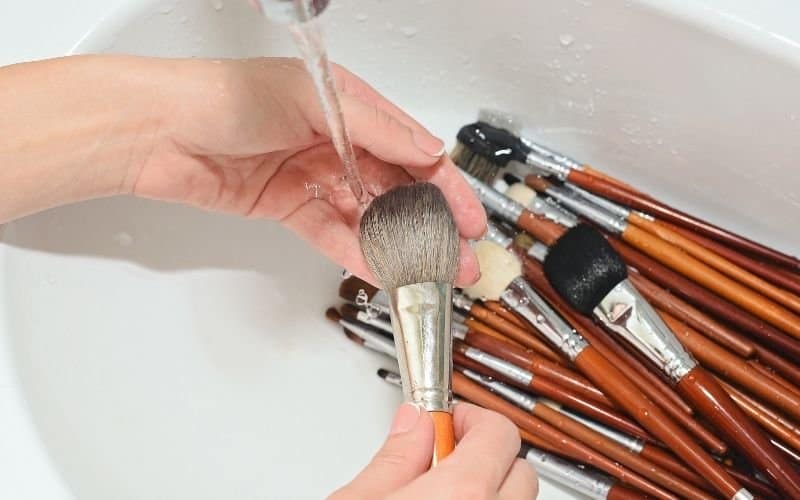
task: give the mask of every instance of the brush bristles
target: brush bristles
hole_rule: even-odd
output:
[[[397,187],[374,199],[363,215],[360,227],[362,251],[369,267],[384,289],[392,289],[411,284],[429,282],[453,283],[458,269],[459,236],[451,211],[441,191],[431,183],[418,183],[413,185]]]
[[[491,185],[499,175],[501,168],[489,160],[478,155],[473,152],[466,146],[459,142],[453,149],[450,155],[454,163],[460,168],[477,179],[487,184]]]

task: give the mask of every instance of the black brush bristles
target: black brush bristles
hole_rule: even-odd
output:
[[[362,250],[368,265],[384,289],[394,289],[406,285],[428,282],[453,283],[457,274],[459,249],[459,235],[451,211],[441,191],[433,184],[423,182],[410,185],[396,187],[374,199],[363,215],[360,228]]]
[[[585,224],[581,224],[567,231],[550,249],[543,266],[545,275],[555,290],[578,311],[586,315],[591,315],[593,310],[614,287],[628,277],[626,265],[617,253],[597,230]]]

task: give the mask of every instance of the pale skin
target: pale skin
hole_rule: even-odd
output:
[[[81,56],[14,65],[0,69],[0,224],[49,208],[100,197],[129,195],[187,204],[199,208],[273,220],[286,226],[335,263],[366,279],[374,281],[360,253],[358,224],[362,210],[343,179],[343,170],[328,137],[326,125],[310,81],[299,61],[293,59],[209,60],[175,60],[114,56]],[[533,469],[516,457],[520,439],[515,427],[503,416],[463,403],[454,412],[456,434],[459,441],[456,451],[436,468],[428,472],[434,430],[429,416],[408,404],[399,408],[386,441],[367,467],[351,482],[330,497],[339,500],[367,498],[516,499],[535,498],[538,487]],[[356,76],[337,66],[334,73],[367,192],[373,197],[394,186],[423,179],[439,186],[451,206],[462,239],[457,285],[473,283],[479,275],[476,258],[465,241],[480,237],[487,227],[483,209],[444,152],[442,141]]]

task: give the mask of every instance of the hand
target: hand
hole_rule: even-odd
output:
[[[516,458],[520,448],[520,438],[517,428],[506,418],[498,414],[467,403],[460,403],[455,406],[454,423],[458,443],[454,452],[429,471],[433,442],[433,423],[427,413],[410,404],[403,404],[396,414],[387,440],[366,468],[350,483],[334,493],[329,500],[381,499],[402,500],[416,500],[422,498],[434,498],[438,500],[485,499],[535,499],[538,493],[538,482],[534,469],[524,460]]]
[[[126,194],[190,204],[201,208],[280,221],[337,263],[366,279],[371,277],[360,251],[357,229],[362,211],[343,179],[343,170],[330,142],[324,117],[311,81],[299,59],[207,60],[173,60],[115,56],[79,56],[0,68],[0,87],[8,90],[0,95],[0,134],[4,139],[0,152],[0,223],[56,205],[95,197]],[[422,178],[438,185],[451,205],[462,238],[478,238],[486,228],[483,209],[444,152],[442,142],[361,80],[337,65],[334,74],[351,137],[357,149],[361,174],[369,194],[375,196],[394,186]],[[475,257],[462,240],[460,273],[456,282],[462,286],[477,279],[478,269]]]

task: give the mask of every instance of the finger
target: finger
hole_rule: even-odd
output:
[[[460,403],[455,406],[454,421],[456,436],[460,439],[453,453],[443,460],[428,473],[420,477],[398,492],[400,498],[428,498],[432,492],[437,492],[437,499],[494,498],[507,475],[519,451],[520,441],[518,430],[509,420],[494,412],[466,403]]]
[[[518,458],[514,462],[498,493],[497,498],[500,500],[535,500],[538,494],[538,477],[534,468],[526,461]]]
[[[459,268],[456,278],[455,285],[462,288],[473,284],[480,278],[480,272],[477,258],[472,248],[465,240],[461,239],[459,250]]]
[[[354,97],[377,107],[390,115],[411,129],[412,133],[416,138],[416,142],[429,144],[424,150],[436,152],[435,156],[441,156],[444,152],[444,142],[432,134],[416,120],[381,94],[358,76],[338,65],[332,64],[338,88],[342,94]]]
[[[390,493],[404,486],[425,472],[430,465],[433,448],[433,423],[430,417],[416,405],[406,403],[399,408],[395,415],[387,440],[363,471],[350,483],[335,493],[331,498],[349,499],[354,498],[383,498]]]
[[[440,188],[451,207],[460,234],[467,239],[479,239],[486,231],[486,212],[474,193],[450,158],[445,155],[434,168],[421,169],[417,168],[405,168],[415,178],[431,182]]]

